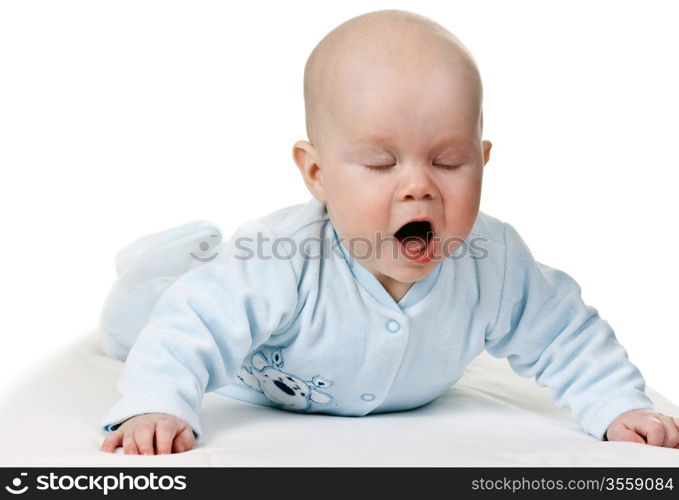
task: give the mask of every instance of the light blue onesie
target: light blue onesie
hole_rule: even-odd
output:
[[[535,261],[525,243],[512,226],[480,211],[465,244],[412,287],[398,303],[360,262],[352,258],[336,233],[323,204],[312,198],[309,202],[287,207],[242,225],[224,244],[218,229],[202,221],[148,236],[118,254],[116,263],[121,277],[109,296],[102,315],[102,339],[108,354],[127,361],[117,387],[122,396],[101,422],[106,433],[134,415],[159,412],[178,416],[190,424],[197,439],[202,434],[199,413],[204,393],[212,391],[243,400],[295,411],[354,416],[419,407],[439,396],[460,378],[466,365],[485,348],[495,357],[506,357],[514,371],[548,388],[557,406],[568,408],[583,430],[601,440],[612,420],[626,411],[654,407],[645,393],[645,381],[596,309],[582,302],[579,286],[568,274]]]

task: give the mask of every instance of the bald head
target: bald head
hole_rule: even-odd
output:
[[[402,78],[422,79],[424,75],[445,71],[454,83],[451,87],[464,89],[464,98],[475,101],[475,108],[478,112],[479,128],[482,129],[482,87],[479,72],[471,54],[455,36],[436,22],[417,14],[400,10],[380,10],[357,16],[339,25],[324,37],[313,50],[306,63],[304,77],[305,112],[307,133],[310,141],[318,147],[323,141],[322,130],[332,122],[351,97],[352,92],[371,84],[370,75],[384,68]]]

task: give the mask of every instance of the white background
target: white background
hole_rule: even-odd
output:
[[[649,385],[679,403],[676,362],[679,330],[676,319],[679,276],[677,222],[679,80],[676,65],[679,31],[673,2],[437,1],[154,2],[137,0],[109,2],[56,2],[8,1],[0,3],[0,266],[0,391],[2,395],[40,364],[96,328],[100,309],[115,278],[113,259],[118,248],[143,235],[197,219],[213,220],[227,236],[242,222],[310,198],[292,160],[292,143],[305,138],[302,85],[304,64],[311,50],[328,31],[355,15],[383,8],[407,9],[435,19],[456,34],[475,55],[484,80],[485,137],[495,144],[484,175],[482,210],[515,226],[539,261],[566,271],[581,284],[584,299],[608,321]]]

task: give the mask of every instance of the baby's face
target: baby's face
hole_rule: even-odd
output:
[[[373,273],[390,292],[423,278],[443,259],[456,251],[470,232],[479,211],[483,171],[491,146],[488,141],[482,141],[479,121],[480,105],[473,86],[463,78],[454,78],[444,71],[405,76],[392,67],[382,67],[356,74],[345,82],[324,119],[321,144],[312,150],[319,168],[319,187],[313,191],[315,197],[326,203],[330,218],[345,247],[365,267]],[[400,231],[408,221],[423,220],[430,224],[412,224]]]

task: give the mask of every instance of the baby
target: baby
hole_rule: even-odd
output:
[[[482,139],[482,83],[473,57],[455,36],[431,20],[405,11],[385,10],[354,17],[329,33],[312,52],[305,68],[304,89],[308,140],[295,143],[292,156],[313,198],[241,225],[230,239],[222,244],[219,229],[205,222],[191,223],[142,238],[117,255],[119,281],[109,295],[102,316],[102,335],[107,354],[127,361],[117,388],[123,396],[101,422],[107,435],[100,449],[111,452],[122,445],[125,454],[161,454],[190,450],[202,433],[199,414],[203,394],[211,391],[255,403],[296,411],[355,416],[420,407],[438,397],[460,378],[466,365],[485,349],[493,356],[507,358],[514,371],[548,388],[557,406],[568,407],[582,429],[596,438],[671,447],[679,445],[679,419],[656,412],[644,391],[645,381],[596,309],[582,302],[579,285],[566,273],[537,262],[513,226],[479,211],[483,170],[490,157],[491,143]]]

